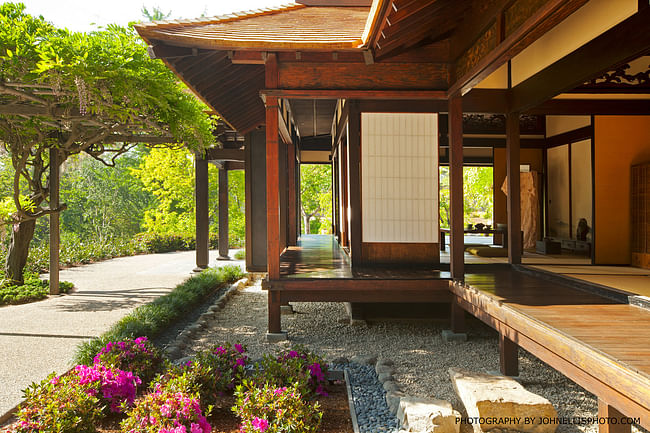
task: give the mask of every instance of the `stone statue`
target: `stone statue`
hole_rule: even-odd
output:
[[[589,233],[590,229],[587,224],[587,220],[585,218],[581,218],[578,223],[576,233],[576,239],[580,241],[586,241],[587,234]]]

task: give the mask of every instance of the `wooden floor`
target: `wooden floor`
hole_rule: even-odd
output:
[[[650,310],[626,304],[622,304],[599,296],[517,271],[504,270],[485,274],[468,274],[465,278],[465,285],[455,284],[451,288],[458,302],[463,308],[492,326],[505,336],[552,366],[627,416],[641,417],[641,425],[650,429]]]
[[[352,268],[350,262],[348,254],[340,248],[334,237],[329,235],[302,235],[299,241],[299,245],[289,247],[281,257],[281,278],[311,278],[336,279],[449,279],[451,274],[447,271],[442,271],[432,268],[415,268],[403,267],[399,268],[375,267],[358,267]]]
[[[281,257],[281,276],[279,280],[269,281],[264,285],[267,290],[279,292],[276,295],[280,302],[298,301],[317,302],[321,301],[340,302],[394,302],[398,303],[421,302],[450,302],[451,296],[449,291],[450,273],[439,269],[427,268],[358,267],[352,268],[347,253],[339,247],[333,236],[323,235],[302,235],[298,246],[289,247]]]

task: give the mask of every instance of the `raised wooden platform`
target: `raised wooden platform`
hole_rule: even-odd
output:
[[[372,267],[352,268],[346,252],[340,248],[333,236],[321,235],[304,235],[300,238],[299,245],[289,247],[281,257],[281,275],[279,280],[264,281],[263,288],[269,291],[269,332],[275,333],[280,331],[280,305],[293,301],[312,302],[407,303],[438,302],[450,302],[452,298],[449,288],[450,272],[433,268],[415,267]]]
[[[599,416],[610,416],[618,411],[627,416],[640,419],[640,425],[650,429],[650,311],[627,304],[623,304],[589,293],[512,270],[504,270],[483,274],[467,274],[463,285],[457,283],[450,286],[456,301],[461,307],[499,331],[502,340],[502,370],[512,370],[511,366],[503,364],[514,363],[516,368],[516,346],[520,346],[599,397]],[[619,426],[625,431],[629,431],[629,426]]]

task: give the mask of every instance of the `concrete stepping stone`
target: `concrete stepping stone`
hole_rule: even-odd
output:
[[[508,377],[489,375],[450,367],[449,372],[455,391],[467,410],[467,418],[460,421],[472,425],[475,433],[487,432],[494,429],[505,430],[511,430],[530,433],[553,433],[557,427],[557,414],[556,410],[548,400],[536,394],[529,392],[518,382]]]

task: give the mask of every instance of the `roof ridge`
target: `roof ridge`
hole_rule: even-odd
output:
[[[227,14],[209,17],[190,19],[167,20],[137,23],[134,27],[146,30],[154,28],[159,29],[192,25],[207,25],[224,23],[251,18],[266,15],[270,15],[296,9],[301,9],[308,6],[295,2],[291,2],[269,7],[253,9],[249,10],[232,12]]]

